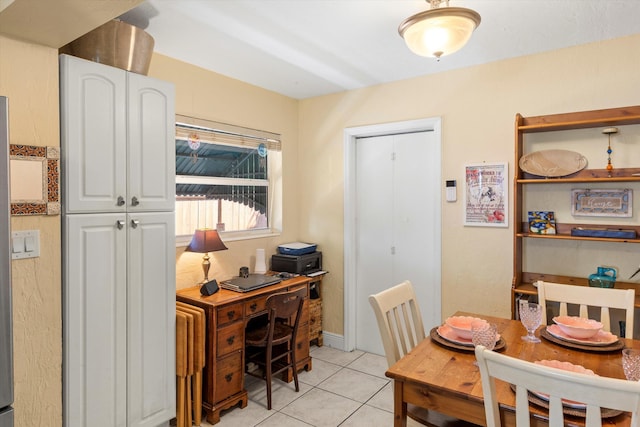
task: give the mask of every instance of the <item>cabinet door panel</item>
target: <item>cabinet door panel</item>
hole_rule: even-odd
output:
[[[118,206],[118,197],[126,197],[126,71],[73,57],[62,55],[60,59],[61,138],[64,171],[62,175],[66,212],[72,213],[85,212],[124,212],[125,205]]]
[[[64,378],[65,397],[64,401],[65,427],[83,427],[91,425],[108,426],[126,426],[126,228],[117,228],[117,222],[125,220],[125,214],[99,214],[95,215],[69,215],[65,216],[64,276]]]
[[[128,337],[128,427],[156,426],[175,416],[175,254],[174,213],[136,213],[128,214]]]
[[[160,211],[173,210],[175,206],[175,131],[174,86],[170,83],[131,73],[128,77],[128,112],[129,134],[128,199],[129,211],[148,210]],[[135,196],[138,204],[132,200]]]

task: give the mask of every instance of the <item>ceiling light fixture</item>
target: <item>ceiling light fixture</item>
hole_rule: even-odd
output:
[[[449,7],[449,0],[425,0],[430,3],[431,9],[416,14],[403,21],[398,28],[399,33],[404,39],[410,50],[420,56],[439,58],[454,53],[463,47],[469,40],[473,32],[480,24],[481,18],[478,13],[470,9],[455,7]],[[441,7],[441,3],[445,3],[445,7]]]

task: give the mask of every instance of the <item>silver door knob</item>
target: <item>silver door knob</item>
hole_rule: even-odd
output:
[[[117,201],[117,206],[123,206],[125,203],[125,201],[123,197],[122,196],[118,196]]]
[[[133,206],[138,206],[140,203],[136,196],[132,197],[131,204]]]
[[[124,225],[125,225],[125,221],[121,220],[118,220],[116,223],[118,229],[123,229]]]
[[[133,219],[132,221],[131,219],[131,227],[135,229],[136,228],[137,228],[140,222],[141,221]]]

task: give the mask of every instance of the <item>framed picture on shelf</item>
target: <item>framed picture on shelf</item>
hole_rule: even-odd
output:
[[[572,215],[577,216],[619,217],[632,217],[632,208],[633,204],[632,199],[633,193],[632,189],[572,189],[571,193],[572,207]]]
[[[548,211],[529,211],[528,214],[529,232],[535,234],[545,234],[547,235],[556,234],[556,225],[554,212]]]
[[[470,164],[465,166],[465,209],[464,226],[504,227],[508,227],[508,163],[492,163]]]

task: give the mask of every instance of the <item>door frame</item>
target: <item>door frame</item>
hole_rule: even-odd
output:
[[[344,129],[344,243],[344,283],[343,287],[344,299],[344,335],[343,350],[350,351],[355,350],[356,338],[356,263],[356,179],[356,139],[362,137],[378,136],[421,131],[433,131],[436,142],[434,149],[434,155],[441,159],[441,148],[442,142],[440,117],[413,120],[354,127]]]

